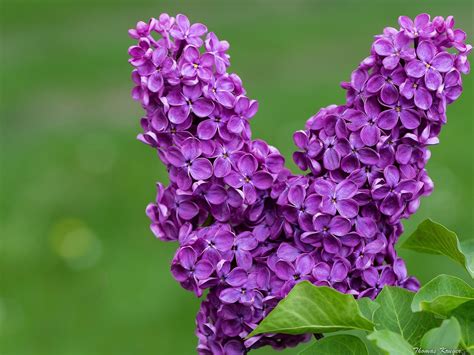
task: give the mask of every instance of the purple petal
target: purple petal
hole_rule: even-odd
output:
[[[382,56],[387,56],[393,53],[395,51],[391,42],[385,39],[378,39],[373,45],[373,47],[376,53]]]
[[[369,79],[367,83],[367,91],[373,93],[375,93],[379,91],[384,86],[385,82],[385,80],[382,75],[375,75]]]
[[[287,280],[293,279],[293,275],[295,274],[295,270],[293,266],[293,265],[288,262],[283,260],[280,260],[276,262],[275,267],[275,272],[277,277],[281,279],[286,281]]]
[[[208,140],[214,137],[217,131],[218,127],[217,123],[212,119],[208,119],[201,122],[199,124],[197,128],[197,133],[199,138],[201,139]]]
[[[390,105],[391,104],[395,103],[398,99],[399,96],[397,88],[392,84],[390,83],[386,83],[382,88],[380,97],[383,102]]]
[[[331,281],[334,282],[340,282],[344,280],[347,276],[349,270],[348,269],[347,265],[343,262],[339,260],[338,260],[336,261],[335,261],[331,270]]]
[[[197,158],[192,164],[190,170],[191,175],[194,179],[199,180],[205,180],[211,177],[213,172],[212,164],[211,163],[208,159],[204,158]]]
[[[316,264],[312,272],[312,274],[316,280],[327,280],[330,274],[331,268],[329,265],[323,262],[318,262],[320,263]]]
[[[378,127],[374,125],[367,125],[362,128],[360,135],[360,137],[363,143],[368,146],[372,146],[376,144],[380,138],[380,131]]]
[[[237,287],[241,286],[248,280],[247,273],[243,268],[236,267],[228,274],[226,278],[226,282],[230,285],[234,287]]]
[[[237,165],[242,174],[246,176],[252,176],[255,171],[257,170],[258,164],[257,159],[256,161],[255,157],[250,154],[244,154],[239,160]]]
[[[292,262],[297,258],[300,253],[299,249],[298,249],[287,243],[282,243],[278,248],[277,252],[277,256],[281,259],[291,262]]]
[[[204,25],[200,23],[196,23],[192,25],[191,26],[189,29],[189,35],[196,36],[201,36],[207,32],[207,27]]]
[[[426,110],[427,110],[431,107],[432,103],[432,95],[423,87],[419,87],[415,90],[414,95],[414,99],[415,105],[421,109]]]
[[[348,180],[344,180],[337,185],[335,189],[335,194],[338,199],[345,199],[350,198],[356,194],[357,190],[357,185],[354,183]]]
[[[418,113],[415,110],[411,109],[402,109],[401,113],[400,114],[400,119],[404,127],[408,129],[412,129],[417,128],[420,124],[420,117]]]
[[[431,42],[427,41],[422,41],[418,46],[416,52],[418,57],[423,61],[428,63],[432,60],[436,53],[436,48]]]
[[[390,165],[391,166],[387,166],[384,170],[384,176],[386,181],[389,186],[394,186],[399,183],[400,177],[400,173],[396,166]]]
[[[341,200],[336,202],[336,206],[337,210],[341,215],[342,216],[347,218],[351,218],[355,217],[358,213],[358,204],[353,200],[347,199],[345,200]]]
[[[351,227],[351,223],[348,219],[338,216],[337,216],[333,218],[332,219],[329,225],[330,231],[333,234],[337,236],[342,236],[346,234],[350,231]]]
[[[306,195],[305,190],[301,185],[295,185],[290,188],[288,194],[288,198],[289,202],[298,207],[302,206]]]
[[[258,171],[260,172],[255,173],[252,178],[252,182],[257,189],[263,190],[267,189],[271,187],[273,183],[273,179],[272,175],[267,172],[263,171]]]
[[[219,103],[225,107],[230,108],[231,108],[234,106],[235,96],[231,93],[227,91],[217,91],[216,94],[217,99]]]
[[[431,68],[427,70],[425,77],[425,84],[427,88],[434,91],[437,90],[442,83],[442,77],[440,73],[436,70],[435,70]]]
[[[374,236],[377,231],[377,227],[375,222],[372,218],[366,217],[358,217],[356,221],[356,231],[361,235],[367,238],[370,238]]]
[[[379,155],[375,150],[368,148],[363,148],[359,150],[359,154],[360,160],[363,164],[371,165],[375,165],[378,163],[379,159]]]
[[[240,298],[241,293],[240,290],[233,288],[229,288],[222,290],[220,294],[219,293],[219,298],[222,302],[230,304],[237,302]]]
[[[179,251],[177,256],[180,263],[183,267],[189,270],[189,269],[193,268],[197,258],[196,254],[193,248],[191,247],[184,247]]]
[[[227,175],[224,178],[225,183],[231,186],[231,187],[238,188],[242,187],[243,183],[241,175],[235,172],[232,172]]]
[[[405,67],[408,76],[415,78],[420,78],[424,75],[426,71],[426,67],[424,63],[418,60],[413,60],[407,63],[406,68]]]
[[[210,115],[214,109],[214,103],[207,99],[201,98],[193,102],[192,107],[193,112],[199,117],[206,117]]]
[[[364,270],[362,274],[362,277],[363,279],[369,286],[374,287],[375,287],[378,281],[379,275],[376,269],[374,268],[369,268],[365,270]]]
[[[340,157],[336,150],[333,148],[329,148],[324,152],[323,159],[323,163],[325,168],[329,170],[334,170],[338,168],[340,164]]]
[[[447,72],[452,69],[454,63],[453,58],[451,54],[446,52],[442,52],[442,53],[437,54],[433,59],[431,63],[432,66],[437,70],[442,73]]]
[[[315,192],[322,196],[329,196],[333,194],[334,190],[334,185],[330,182],[326,180],[322,179],[318,179],[315,183],[314,186]]]
[[[228,175],[231,171],[231,164],[228,158],[217,157],[214,163],[214,175],[217,177],[224,177]],[[237,177],[240,181],[240,176],[237,175]]]
[[[301,254],[296,260],[296,271],[301,275],[306,275],[310,273],[313,267],[314,263],[314,261],[310,254]]]
[[[331,235],[327,235],[323,240],[323,247],[326,252],[332,254],[337,254],[340,250],[341,246],[341,242],[336,238]]]
[[[210,261],[206,260],[201,260],[197,263],[196,264],[194,274],[195,275],[197,279],[202,280],[206,279],[211,275],[214,270],[214,268]]]
[[[178,215],[185,220],[190,220],[196,216],[199,212],[199,208],[198,207],[195,203],[187,201],[181,203],[180,204],[177,210]]]
[[[171,107],[168,113],[168,117],[170,121],[171,122],[175,124],[180,124],[184,122],[188,118],[190,111],[190,107],[187,105],[183,105],[181,106],[177,106]]]
[[[248,183],[243,185],[243,191],[245,198],[245,199],[248,204],[252,204],[256,201],[257,197],[257,193],[255,188],[252,184],[248,184]]]
[[[390,109],[385,111],[381,112],[378,118],[378,126],[383,129],[387,129],[388,130],[394,128],[398,121],[398,114],[394,109]]]
[[[158,92],[163,86],[163,78],[160,72],[154,72],[150,77],[147,84],[148,84],[148,89],[153,92]]]

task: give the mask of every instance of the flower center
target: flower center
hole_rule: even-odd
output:
[[[395,109],[396,112],[401,112],[401,107],[400,106],[396,106]]]

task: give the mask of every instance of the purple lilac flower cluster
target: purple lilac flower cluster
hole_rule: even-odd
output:
[[[397,256],[394,246],[403,229],[400,221],[414,213],[420,204],[420,197],[431,194],[433,184],[424,168],[430,156],[429,145],[436,144],[441,127],[446,121],[446,106],[460,96],[462,89],[461,75],[470,72],[467,57],[472,47],[465,44],[465,32],[455,28],[452,16],[445,19],[422,14],[413,20],[404,16],[399,18],[400,29],[386,28],[382,35],[376,36],[369,55],[351,75],[351,81],[341,85],[347,92],[346,105],[325,107],[308,120],[305,129],[293,135],[298,150],[293,159],[305,174],[297,177],[284,167],[284,159],[277,149],[260,140],[252,140],[249,122],[259,109],[257,102],[247,97],[240,78],[226,70],[229,66],[228,42],[220,40],[202,24],[191,24],[186,16],[163,14],[147,23],[141,22],[128,33],[139,43],[129,48],[130,62],[134,68],[132,97],[142,103],[146,115],[140,120],[143,131],[137,138],[155,149],[169,172],[170,184],[166,187],[158,182],[156,201],[146,208],[153,233],[162,240],[180,242],[171,266],[171,273],[183,287],[199,296],[207,289],[208,293],[197,316],[198,353],[203,354],[244,354],[250,349],[265,345],[282,348],[307,340],[308,336],[262,335],[243,340],[298,281],[308,280],[317,285],[326,285],[357,297],[375,297],[385,285],[396,285],[416,291],[419,283],[407,274],[404,262]]]

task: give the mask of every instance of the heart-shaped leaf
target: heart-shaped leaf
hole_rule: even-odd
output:
[[[363,316],[372,321],[373,321],[373,316],[375,312],[380,306],[380,304],[374,301],[367,297],[365,297],[357,300],[358,305],[361,312]]]
[[[344,334],[336,335],[323,338],[319,341],[315,342],[305,349],[298,354],[302,355],[349,355],[367,355],[368,351],[366,346],[362,340],[355,336]]]
[[[423,311],[428,311],[444,317],[448,316],[450,312],[464,303],[474,299],[474,289],[462,280],[453,276],[445,275],[439,275],[422,287],[413,298],[411,309],[415,312]]]
[[[459,344],[461,340],[461,328],[459,323],[454,317],[443,321],[440,327],[429,330],[423,337],[421,341],[421,348],[427,350],[434,350],[436,354],[444,354],[443,349],[451,349],[449,350],[457,349]]]
[[[456,234],[440,224],[435,222],[430,219],[427,219],[421,223],[413,233],[401,246],[401,248],[409,249],[424,253],[439,255],[446,255],[466,268],[470,275],[474,278],[474,241],[460,243]]]
[[[366,337],[375,344],[378,349],[380,349],[383,354],[394,355],[410,355],[414,353],[413,348],[400,334],[385,329],[374,331]]]
[[[457,319],[461,327],[461,340],[462,346],[472,354],[474,354],[474,301],[469,301],[457,308],[452,312],[452,316]]]
[[[263,333],[281,333],[290,334],[323,333],[332,332],[342,330],[360,329],[369,331],[373,330],[373,323],[369,320],[362,316],[357,303],[352,295],[343,294],[331,288],[325,286],[317,287],[308,282],[304,281],[296,285],[290,292],[269,314],[248,337]]]
[[[373,321],[377,330],[381,330],[386,329],[399,334],[404,339],[410,344],[417,347],[423,335],[430,329],[439,325],[441,320],[436,319],[433,314],[424,312],[412,313],[411,306],[414,293],[401,288],[386,286],[375,300],[380,306],[374,313]]]

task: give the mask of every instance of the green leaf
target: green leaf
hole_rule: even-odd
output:
[[[439,255],[446,255],[466,268],[470,275],[474,278],[474,242],[463,242],[461,245],[455,233],[451,231],[442,225],[431,220],[432,219],[427,219],[420,224],[415,231],[401,246],[401,248],[409,249],[424,253]]]
[[[296,285],[284,299],[280,302],[248,337],[263,333],[281,333],[290,334],[323,333],[352,329],[373,330],[373,323],[362,316],[357,303],[352,295],[343,294],[331,288],[325,286],[317,287],[308,282],[304,281]]]
[[[437,354],[444,354],[443,349],[457,349],[459,344],[461,340],[461,328],[459,323],[454,317],[443,321],[440,327],[429,330],[423,337],[421,341],[421,348],[427,350],[435,350]]]
[[[362,340],[355,336],[351,335],[342,334],[340,335],[336,335],[323,338],[319,341],[315,342],[300,352],[298,353],[301,355],[310,355],[314,354],[321,355],[352,355],[367,355],[368,351],[366,346]]]
[[[444,317],[448,317],[450,312],[462,304],[471,300],[474,300],[474,289],[462,280],[456,277],[445,275],[439,275],[422,287],[414,297],[411,308],[414,312],[424,311],[428,311]]]
[[[383,354],[394,355],[406,355],[413,354],[413,347],[399,334],[386,329],[382,330],[374,331],[366,337],[371,341],[381,350]]]
[[[373,316],[375,312],[380,306],[380,304],[374,301],[367,297],[365,297],[357,300],[358,305],[361,312],[364,317],[372,321],[373,321]]]
[[[474,301],[470,301],[465,303],[456,309],[452,312],[452,316],[457,319],[461,327],[461,342],[464,348],[474,354]]]
[[[382,291],[376,299],[376,302],[380,304],[380,308],[375,311],[373,319],[377,330],[386,329],[399,334],[409,343],[414,346],[418,346],[421,339],[425,332],[430,329],[439,325],[441,321],[435,318],[433,314],[424,312],[412,313],[411,306],[414,295],[415,294],[404,289],[396,287],[385,286]]]

